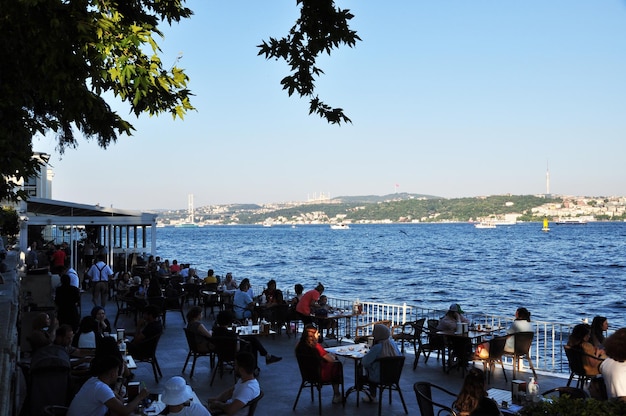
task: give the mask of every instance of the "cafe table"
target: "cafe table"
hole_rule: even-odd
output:
[[[275,335],[276,331],[270,329],[269,331],[264,333],[260,331],[260,325],[256,324],[257,325],[248,325],[238,326],[233,329],[236,334],[241,336],[258,335]]]
[[[364,385],[359,378],[362,373],[362,367],[361,360],[366,355],[369,350],[368,344],[362,343],[358,344],[353,344],[349,345],[325,348],[326,351],[335,355],[353,360],[355,364],[355,369],[354,374],[355,384],[346,390],[345,396],[343,399],[345,405],[348,397],[352,392],[357,392],[357,406],[359,408],[360,392],[364,392],[370,398],[368,386]]]
[[[483,341],[484,337],[491,335],[495,330],[483,330],[479,331],[471,330],[467,332],[459,333],[448,331],[437,331],[436,334],[444,337],[444,344],[447,350],[443,355],[442,360],[443,369],[448,374],[452,368],[462,369],[464,374],[467,363],[471,360],[472,347]],[[454,354],[456,354],[456,363],[453,363]],[[448,356],[448,360],[446,362],[446,356]]]
[[[319,327],[327,327],[329,328],[336,327],[337,331],[336,335],[338,343],[340,344],[344,338],[350,338],[351,322],[352,318],[358,315],[351,312],[351,311],[336,310],[329,313],[325,316],[316,316],[312,315],[312,318],[317,322]],[[331,324],[329,325],[319,325],[324,322]],[[340,324],[343,320],[343,329]],[[333,325],[333,320],[338,324]],[[341,327],[344,331],[339,331]]]
[[[131,370],[137,369],[137,365],[135,361],[131,355],[125,355],[124,358],[128,369]]]
[[[492,388],[487,391],[488,397],[494,400],[497,404],[500,410],[503,415],[517,415],[522,410],[523,406],[517,404],[513,404],[511,391],[502,389]]]

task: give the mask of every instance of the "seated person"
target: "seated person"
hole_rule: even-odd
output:
[[[92,353],[93,349],[80,349],[76,348],[71,345],[74,335],[72,327],[64,323],[56,331],[53,343],[39,348],[38,350],[34,352],[31,361],[31,368],[39,366],[37,364],[44,361],[54,356],[64,363],[67,363],[67,366],[73,368],[77,367],[89,360],[88,356]],[[80,357],[81,360],[70,362],[70,357]],[[82,373],[80,370],[78,373]]]
[[[232,273],[228,272],[225,277],[225,281],[223,282],[224,290],[227,290],[232,291],[238,289],[238,285],[233,277]]]
[[[213,334],[204,325],[201,321],[202,317],[202,308],[199,306],[193,306],[187,314],[187,322],[188,320],[187,328],[195,337],[196,344],[198,352],[203,353],[207,353],[213,350],[213,346],[210,342],[210,338]]]
[[[205,278],[204,281],[205,284],[218,284],[219,282],[218,278],[214,275],[214,271],[213,269],[209,269]]]
[[[299,301],[302,297],[304,288],[302,284],[295,284],[294,287],[295,296],[291,299],[288,302],[289,305],[295,308],[295,307]]]
[[[179,376],[175,376],[168,380],[165,384],[161,400],[166,406],[163,414],[167,414],[171,416],[211,416],[208,410],[200,403],[194,402],[190,402],[190,398],[194,397],[191,389],[186,383],[185,379]]]
[[[172,275],[176,275],[180,273],[181,269],[181,268],[176,259],[174,259],[171,266],[170,267],[170,272]]]
[[[318,341],[319,335],[317,328],[311,324],[306,324],[300,340],[296,348],[296,355],[309,355],[319,357],[321,368],[321,378],[323,382],[332,382],[333,390],[334,393],[332,403],[343,403],[343,398],[339,389],[340,382],[343,376],[343,368],[341,363],[334,354],[327,352]]]
[[[148,392],[145,388],[141,390],[137,396],[125,406],[121,397],[118,397],[110,386],[115,384],[123,364],[118,357],[113,355],[105,355],[95,358],[92,363],[93,376],[85,382],[72,401],[67,412],[67,416],[104,415],[109,413],[117,415],[129,415],[133,413],[142,400],[148,396]]]
[[[275,280],[271,279],[267,284],[267,288],[262,292],[261,297],[261,304],[269,307],[277,303],[275,298],[277,289],[276,288],[277,285]]]
[[[73,338],[72,345],[79,348],[87,348],[96,349],[96,338],[97,324],[95,320],[92,316],[85,316],[80,322],[78,331]]]
[[[125,296],[126,294],[129,290],[132,284],[130,277],[130,273],[126,272],[121,272],[116,282],[116,289],[118,293],[118,296]]]
[[[59,324],[55,317],[53,322],[48,314],[49,313],[41,312],[34,318],[32,325],[32,331],[28,338],[28,340],[31,346],[32,352],[36,351],[38,348],[52,344],[55,337],[55,333]]]
[[[128,352],[131,355],[136,355],[140,357],[145,356],[147,353],[144,348],[144,341],[151,339],[162,334],[163,328],[160,318],[160,314],[161,312],[157,306],[149,305],[144,308],[142,316],[144,317],[137,327],[137,331],[133,339],[127,344]]]
[[[318,305],[315,310],[314,313],[317,318],[316,320],[318,325],[317,325],[320,330],[326,329],[327,331],[326,338],[336,338],[335,332],[338,327],[338,321],[335,319],[322,319],[328,316],[328,314],[333,312],[334,308],[328,304],[328,300],[326,295],[321,295],[318,301]]]
[[[483,371],[477,368],[472,368],[466,376],[461,390],[457,398],[453,404],[453,408],[457,409],[462,415],[475,416],[501,416],[501,413],[496,402],[488,397],[485,387],[485,379]]]
[[[260,386],[254,375],[255,363],[254,357],[249,352],[239,352],[236,357],[235,362],[235,369],[240,377],[233,387],[223,392],[216,397],[212,397],[208,399],[209,409],[213,415],[225,414],[226,415],[247,415],[247,411],[242,410],[249,402],[259,396],[260,392]]]
[[[161,278],[162,277],[170,276],[170,269],[169,260],[165,260],[159,267],[158,274]]]
[[[375,324],[373,330],[374,344],[362,360],[362,365],[366,372],[366,379],[374,383],[369,383],[369,396],[365,395],[362,399],[366,402],[377,402],[376,391],[377,387],[375,383],[380,382],[380,363],[375,360],[384,357],[400,356],[401,353],[391,336],[390,328],[382,324]]]
[[[148,277],[141,279],[141,284],[136,291],[134,296],[138,299],[140,299],[144,301],[146,301],[148,297],[148,291],[150,284],[150,279]]]
[[[212,336],[219,337],[237,337],[241,340],[240,345],[240,350],[248,350],[256,359],[257,353],[265,357],[267,365],[280,361],[282,358],[268,353],[256,335],[244,335],[239,337],[236,333],[232,331],[233,316],[230,311],[220,311],[216,318],[216,325],[213,329]]]
[[[609,323],[607,318],[602,316],[595,316],[592,321],[591,328],[591,341],[594,346],[602,350],[605,338],[604,333],[609,329]]]
[[[239,286],[239,290],[236,291],[233,298],[233,307],[236,319],[240,320],[249,319],[253,319],[254,315],[254,311],[255,303],[252,296],[249,294],[250,284],[249,280],[247,278],[242,280],[241,284]]]
[[[533,327],[530,321],[530,313],[525,307],[519,307],[515,313],[515,319],[506,332],[508,334],[513,334],[519,332],[533,332]],[[483,342],[476,347],[476,357],[482,359],[487,359],[489,356],[489,342]],[[514,343],[515,339],[511,335],[506,341],[504,349],[504,352],[509,353],[514,353]]]
[[[567,346],[584,354],[582,358],[583,365],[586,375],[593,376],[600,374],[599,367],[603,360],[606,356],[604,350],[598,349],[590,343],[591,330],[589,325],[585,324],[577,324],[573,329],[568,339]]]
[[[109,320],[106,317],[106,313],[104,309],[100,306],[95,306],[91,311],[91,316],[97,324],[96,329],[96,335],[101,338],[107,334],[111,334],[112,330]]]
[[[456,331],[457,322],[469,323],[469,320],[463,316],[463,312],[459,304],[453,303],[450,307],[446,314],[441,318],[437,327],[438,331],[452,332]]]
[[[606,386],[607,392],[609,399],[618,398],[622,400],[626,400],[626,328],[620,328],[604,340],[604,346],[607,357],[600,365],[600,371],[603,376]]]

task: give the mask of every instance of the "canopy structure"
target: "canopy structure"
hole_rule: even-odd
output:
[[[72,254],[71,263],[74,268],[80,259],[76,258],[78,240],[86,236],[81,237],[81,232],[89,228],[93,232],[89,234],[99,244],[105,248],[109,265],[114,265],[115,256],[126,256],[131,253],[148,253],[153,255],[156,247],[156,222],[157,214],[126,210],[61,201],[43,198],[31,198],[20,204],[19,212],[20,216],[20,248],[23,254],[27,252],[29,242],[28,229],[32,226],[45,227],[45,234],[47,238],[58,243],[65,241],[72,247]]]

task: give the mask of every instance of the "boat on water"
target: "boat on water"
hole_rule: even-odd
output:
[[[549,224],[549,222],[547,218],[544,218],[543,223],[542,231],[546,232],[550,231]]]
[[[331,224],[330,228],[334,230],[343,230],[351,228],[346,224],[341,223],[343,224]]]
[[[586,218],[579,217],[576,217],[572,218],[560,218],[556,221],[554,222],[558,225],[586,225],[588,221]]]
[[[475,228],[482,229],[495,229],[497,225],[490,221],[481,221],[483,222],[475,223],[474,226]]]

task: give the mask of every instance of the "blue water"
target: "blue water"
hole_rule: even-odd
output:
[[[511,316],[517,307],[524,306],[530,310],[534,319],[575,323],[598,314],[609,317],[612,328],[626,325],[623,281],[626,271],[626,223],[591,223],[581,226],[559,226],[552,224],[550,233],[541,232],[541,224],[536,223],[477,230],[470,224],[426,224],[352,225],[350,230],[331,230],[327,225],[262,227],[258,226],[221,226],[198,228],[160,228],[157,232],[157,256],[190,264],[203,272],[212,267],[219,276],[231,271],[238,281],[247,276],[254,286],[262,286],[270,279],[276,279],[279,288],[292,289],[295,283],[303,283],[306,291],[322,281],[329,296],[350,299],[357,298],[388,303],[405,303],[422,308],[446,309],[451,302],[459,302],[465,311]]]

